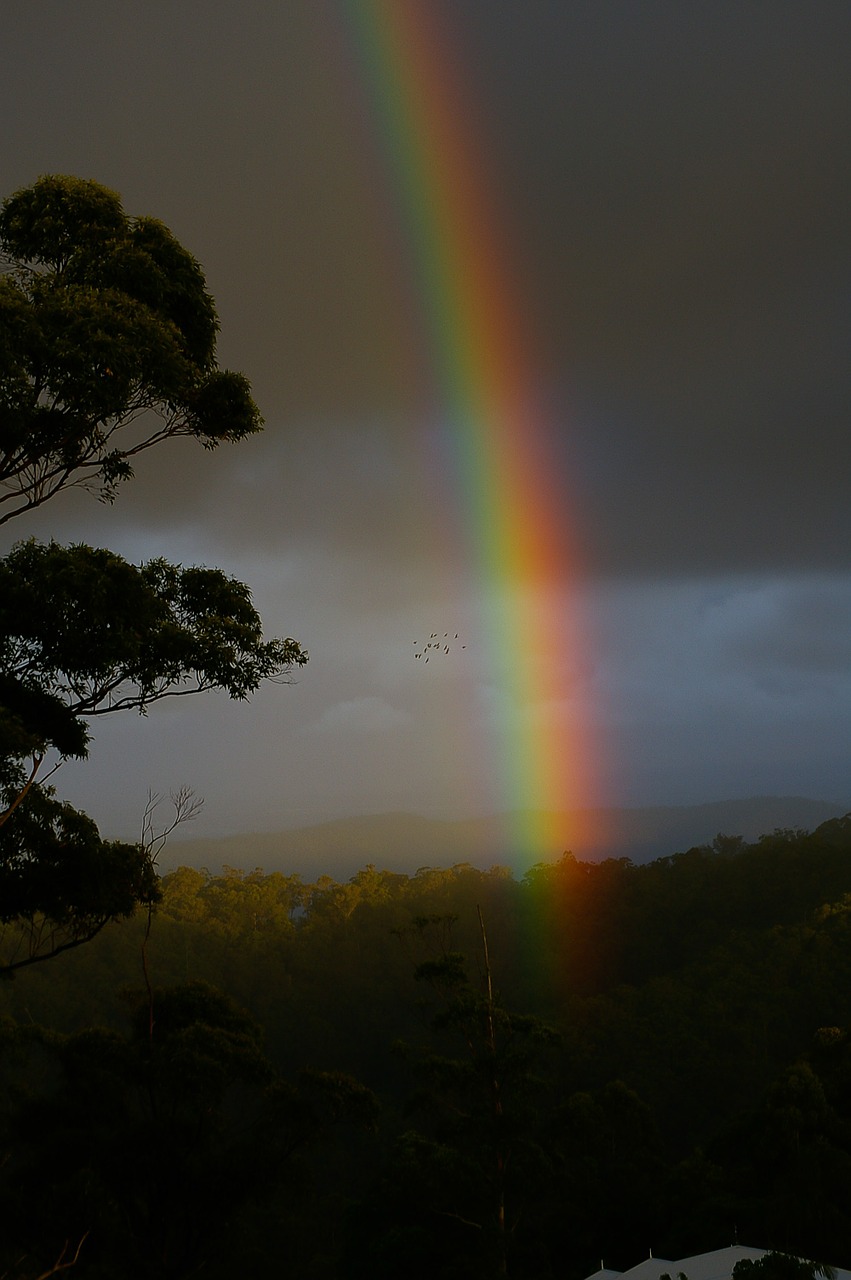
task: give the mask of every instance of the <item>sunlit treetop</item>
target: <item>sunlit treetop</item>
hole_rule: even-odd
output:
[[[200,265],[159,220],[125,215],[119,195],[92,181],[49,175],[6,199],[0,207],[0,524],[43,503],[64,487],[75,485],[94,490],[102,500],[113,501],[120,482],[132,475],[132,458],[168,437],[193,436],[207,449],[258,432],[263,423],[244,375],[217,368],[215,351],[219,320]]]

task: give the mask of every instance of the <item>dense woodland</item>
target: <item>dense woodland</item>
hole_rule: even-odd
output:
[[[506,869],[424,868],[411,877],[367,867],[346,883],[233,869],[218,877],[185,866],[165,876],[155,909],[109,925],[85,947],[20,971],[2,986],[4,1099],[0,1196],[8,1212],[0,1274],[36,1276],[80,1247],[75,1276],[292,1275],[302,1277],[582,1277],[600,1264],[626,1268],[652,1252],[672,1259],[740,1240],[849,1266],[851,1172],[851,816],[806,833],[783,830],[749,845],[732,837],[639,867],[626,860],[537,866],[518,882]]]
[[[653,1252],[673,1258],[740,1240],[851,1266],[851,815],[808,834],[780,831],[749,846],[733,837],[643,866],[620,860],[585,865],[568,855],[517,880],[506,869],[424,868],[411,877],[367,867],[345,883],[239,869],[218,877],[185,867],[159,878],[150,812],[139,843],[104,840],[94,819],[58,796],[54,776],[63,759],[85,759],[98,716],[144,711],[158,700],[218,690],[239,701],[308,661],[294,638],[266,638],[247,586],[219,572],[155,560],[136,566],[106,549],[20,541],[0,561],[0,1280],[106,1280],[295,1276],[302,1280],[472,1280],[503,1276],[578,1280],[600,1264],[627,1267]],[[245,440],[262,426],[245,377],[217,365],[218,317],[200,265],[158,220],[125,214],[119,195],[91,181],[54,174],[0,204],[0,527],[75,487],[114,502],[142,452],[185,437],[208,449]],[[191,814],[191,796],[177,797],[176,821]]]

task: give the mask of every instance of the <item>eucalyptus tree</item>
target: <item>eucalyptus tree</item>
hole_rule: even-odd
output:
[[[0,523],[41,505],[67,486],[83,486],[111,502],[121,483],[131,477],[134,457],[172,437],[192,436],[208,449],[260,431],[263,422],[244,375],[218,368],[216,361],[217,313],[200,265],[158,219],[127,217],[118,195],[97,183],[64,176],[48,176],[4,200],[0,216]]]
[[[291,638],[266,640],[248,588],[215,569],[182,568],[159,558],[137,567],[106,549],[18,543],[0,563],[0,923],[8,945],[0,963],[4,974],[89,940],[110,920],[158,897],[157,879],[147,845],[102,840],[93,819],[57,799],[48,779],[63,759],[86,756],[92,719],[128,709],[143,713],[156,701],[219,688],[239,700],[308,661],[305,651]],[[175,437],[193,437],[206,449],[247,438],[263,423],[245,376],[217,367],[218,317],[199,263],[159,220],[128,217],[117,194],[91,181],[51,175],[10,196],[0,207],[0,525],[40,507],[65,488],[83,488],[112,503],[138,455]]]

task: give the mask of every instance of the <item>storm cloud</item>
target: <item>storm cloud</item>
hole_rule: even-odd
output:
[[[556,0],[431,0],[464,92],[519,308],[575,534],[564,588],[589,640],[576,685],[606,740],[604,790],[609,803],[678,802],[773,791],[851,798],[848,749],[851,540],[848,323],[851,90],[847,69],[851,14],[847,3],[569,4]],[[92,765],[68,772],[69,783],[114,830],[131,828],[146,786],[191,783],[208,795],[206,823],[235,830],[394,808],[463,815],[488,799],[452,762],[487,711],[472,586],[448,561],[443,526],[453,504],[431,458],[396,259],[388,252],[378,162],[358,114],[342,8],[331,0],[277,5],[190,0],[177,6],[48,0],[37,6],[14,2],[7,16],[2,157],[6,192],[53,171],[93,178],[121,192],[128,212],[160,216],[203,263],[221,316],[221,361],[248,374],[267,423],[263,437],[208,455],[185,443],[139,461],[138,476],[110,510],[74,493],[10,531],[108,544],[136,559],[158,554],[221,566],[251,582],[270,629],[303,639],[312,661],[293,689],[274,690],[247,709],[220,703],[151,716],[147,725],[100,726]],[[411,642],[444,619],[471,631],[466,667],[431,664],[424,682]],[[237,771],[222,758],[222,742],[241,763]]]

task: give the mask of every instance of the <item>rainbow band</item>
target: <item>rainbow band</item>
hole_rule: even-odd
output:
[[[587,806],[593,760],[587,752],[587,737],[571,719],[569,673],[577,657],[563,584],[573,576],[564,494],[554,487],[555,466],[546,457],[551,425],[535,402],[533,366],[523,345],[517,300],[504,268],[509,256],[497,235],[480,153],[463,131],[472,114],[464,102],[430,0],[343,0],[364,90],[368,96],[374,130],[380,134],[410,271],[419,339],[425,347],[432,410],[440,423],[473,572],[486,589],[488,668],[501,702],[495,754],[501,797],[514,825],[509,834],[520,863],[558,856],[581,832],[566,829],[565,811]]]

